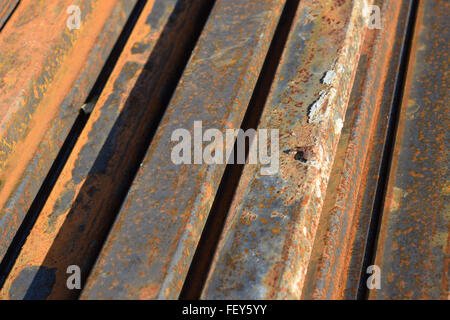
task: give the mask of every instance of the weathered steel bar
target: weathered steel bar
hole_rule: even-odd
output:
[[[365,32],[365,22],[368,16],[367,1],[320,1],[306,0],[300,2],[291,32],[258,128],[279,129],[280,161],[279,171],[272,175],[260,175],[260,165],[246,165],[234,198],[202,296],[207,299],[300,299],[303,285],[332,163],[339,138]]]
[[[168,108],[160,124],[136,178],[82,294],[82,298],[117,298],[122,299],[177,298],[179,294],[226,164],[188,164],[176,165],[171,160],[172,146],[171,137],[175,129],[183,128],[192,134],[195,121],[201,120],[204,130],[214,128],[224,132],[226,128],[239,128],[250,99],[285,1],[279,0],[238,0],[234,1],[218,0],[215,6]]]
[[[78,114],[81,107],[94,84],[100,71],[137,0],[85,0],[77,2],[81,12],[80,29],[69,28],[67,22],[70,17],[66,10],[75,2],[71,0],[51,1],[22,0],[0,34],[0,236],[0,261],[4,258],[5,253],[32,203]]]
[[[67,267],[71,265],[80,265],[83,282],[100,251],[102,244],[120,206],[128,187],[126,181],[132,179],[133,169],[139,167],[139,157],[148,145],[147,133],[161,112],[166,99],[165,93],[171,85],[175,88],[176,80],[174,76],[188,59],[193,32],[205,19],[214,1],[208,0],[197,0],[188,2],[173,0],[155,0],[146,3],[105,87],[96,104],[86,125],[72,151],[61,174],[39,216],[0,294],[0,298],[31,298],[64,299],[77,297],[80,290],[69,290],[66,285]],[[35,278],[51,279],[37,284]]]
[[[393,51],[398,52],[398,56],[394,55],[388,68],[391,72],[385,88],[379,116],[374,134],[371,140],[357,198],[354,217],[355,221],[355,227],[350,260],[348,268],[344,299],[366,299],[368,290],[366,280],[368,276],[367,268],[373,263],[369,261],[373,255],[375,235],[378,223],[378,213],[382,203],[381,197],[384,187],[389,166],[392,141],[395,134],[398,112],[405,80],[405,71],[407,67],[409,55],[409,49],[411,42],[417,8],[417,1],[410,1],[410,12],[401,14],[406,24],[406,28],[404,28],[402,38],[395,42]]]
[[[412,1],[381,0],[374,3],[381,9],[381,29],[368,30],[362,52],[342,132],[328,184],[326,195],[302,294],[302,299],[343,299],[346,289],[358,288],[359,278],[361,274],[362,256],[359,255],[359,267],[354,278],[348,280],[348,274],[355,244],[355,234],[358,223],[358,211],[356,207],[360,185],[365,177],[366,158],[373,141],[378,123],[387,121],[386,112],[393,100],[395,80],[399,66],[401,49],[404,42],[404,37]],[[380,116],[380,111],[385,111]]]
[[[20,0],[3,0],[0,4],[0,31],[4,25],[18,4]]]
[[[449,209],[448,130],[450,126],[448,102],[450,90],[447,77],[449,44],[449,24],[450,4],[446,0],[420,1],[419,5],[406,81],[385,198],[374,264],[380,268],[381,288],[370,290],[369,299],[449,299],[449,274],[450,270],[449,241],[450,213]]]

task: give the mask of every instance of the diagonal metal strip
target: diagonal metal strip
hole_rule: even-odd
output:
[[[406,26],[399,23],[397,31],[402,39],[395,42],[393,52],[398,52],[397,56],[394,55],[388,67],[390,73],[384,91],[383,99],[380,108],[379,115],[374,134],[371,140],[358,192],[355,208],[354,220],[356,218],[350,260],[348,268],[345,292],[345,299],[366,299],[367,288],[366,280],[369,275],[366,270],[372,263],[372,258],[377,222],[377,213],[380,206],[379,191],[383,189],[389,164],[389,156],[398,115],[398,111],[401,98],[409,55],[409,49],[412,38],[417,7],[417,1],[410,1],[410,10],[400,14]]]
[[[450,4],[444,0],[420,1],[419,5],[401,109],[382,214],[380,231],[376,249],[376,258],[374,262],[380,269],[381,288],[377,290],[370,290],[369,299],[449,299],[449,277],[450,267],[449,244],[450,214],[449,205],[449,178],[448,159],[449,141],[448,128],[450,127],[449,112],[448,55],[449,49],[449,24]]]
[[[344,125],[330,178],[314,245],[308,268],[302,299],[343,299],[346,287],[358,288],[360,268],[356,272],[355,278],[348,280],[355,241],[360,242],[355,237],[358,221],[358,212],[356,208],[360,184],[365,178],[366,159],[378,124],[386,121],[386,108],[392,103],[396,75],[400,58],[401,47],[405,41],[404,37],[411,5],[409,1],[402,2],[395,0],[382,0],[374,2],[381,8],[381,29],[368,30],[365,40],[346,116]],[[362,265],[362,257],[359,253],[359,264]]]
[[[84,0],[78,2],[82,16],[80,29],[68,29],[67,24],[68,15],[66,9],[73,4],[73,0],[45,1],[23,0],[0,33],[0,220],[0,260],[3,258],[60,149],[79,113],[79,109],[86,99],[113,47],[137,0]]]
[[[147,2],[95,106],[87,123],[77,141],[24,246],[0,293],[0,298],[66,299],[75,297],[79,294],[79,290],[69,290],[66,285],[67,267],[71,265],[79,265],[84,279],[95,261],[105,237],[114,219],[116,210],[122,199],[119,195],[126,192],[126,181],[133,173],[133,166],[138,166],[139,156],[147,145],[147,133],[164,106],[165,92],[175,80],[173,76],[187,59],[192,32],[205,12],[213,3],[209,0],[182,1],[172,0],[157,0]],[[43,282],[37,279],[49,279]]]
[[[207,299],[299,299],[301,294],[334,156],[339,138],[365,33],[364,25],[368,15],[368,3],[364,1],[320,1],[306,0],[300,2],[291,32],[258,128],[279,129],[280,159],[279,171],[273,175],[260,175],[260,165],[246,165],[234,198],[202,296]]]
[[[81,298],[116,298],[123,299],[174,298],[178,297],[224,170],[225,165],[175,165],[171,160],[171,135],[177,128],[184,128],[192,133],[195,120],[202,120],[204,129],[215,128],[223,131],[227,128],[239,128],[249,102],[285,2],[281,0],[238,0],[234,1],[218,0],[215,6],[168,108],[160,124],[141,167],[84,290]]]
[[[0,31],[4,25],[20,1],[21,0],[3,0],[0,4]]]

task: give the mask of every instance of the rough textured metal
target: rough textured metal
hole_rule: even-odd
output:
[[[0,33],[0,259],[3,259],[5,253],[28,210],[77,116],[80,108],[86,98],[137,0],[85,0],[77,2],[82,12],[81,29],[70,30],[66,24],[68,16],[66,9],[73,4],[73,0],[47,1],[23,0]]]
[[[358,212],[356,208],[360,184],[365,177],[366,158],[373,141],[378,123],[386,121],[386,114],[379,115],[380,110],[384,111],[383,104],[391,104],[394,91],[392,83],[396,76],[394,71],[398,69],[399,57],[401,50],[397,50],[403,44],[407,21],[406,17],[410,11],[411,1],[384,0],[374,2],[381,8],[382,24],[381,29],[368,30],[361,56],[339,144],[331,173],[320,221],[313,249],[308,268],[305,285],[302,295],[303,299],[343,299],[346,287],[358,288],[358,281],[361,274],[360,269],[353,281],[347,280],[355,239],[355,233],[358,222]],[[360,256],[359,264],[363,264]]]
[[[354,237],[352,245],[351,254],[347,275],[344,294],[345,299],[351,299],[364,298],[364,292],[367,287],[363,276],[367,271],[363,270],[367,244],[370,240],[370,225],[373,221],[373,212],[379,204],[377,198],[377,190],[383,183],[383,157],[385,153],[389,152],[386,148],[386,143],[389,137],[388,134],[389,125],[394,123],[395,111],[398,100],[398,95],[401,91],[403,85],[401,80],[404,72],[402,66],[408,58],[408,48],[407,41],[409,24],[413,23],[414,9],[410,1],[411,10],[403,9],[399,23],[396,31],[399,38],[395,41],[393,51],[398,55],[393,55],[390,63],[388,67],[390,71],[384,90],[383,99],[380,107],[379,116],[374,134],[370,143],[364,170],[362,174],[354,215],[355,223]]]
[[[8,19],[20,1],[21,0],[2,0],[2,2],[0,2],[0,31]]]
[[[171,102],[160,124],[132,187],[82,294],[82,298],[137,298],[141,299],[156,298],[177,298],[180,292],[193,255],[224,170],[225,165],[174,165],[171,160],[171,135],[175,129],[184,128],[192,133],[195,120],[202,120],[204,129],[215,128],[223,131],[227,128],[239,128],[262,66],[284,4],[282,0],[240,0],[232,1],[217,1]]]
[[[370,291],[370,299],[449,299],[449,229],[450,225],[448,152],[449,148],[448,128],[450,127],[449,114],[448,54],[450,50],[449,45],[449,24],[450,4],[444,0],[420,1],[419,6],[405,89],[396,137],[381,223],[381,228],[377,245],[375,265],[381,268],[381,289]]]
[[[163,105],[164,92],[185,53],[193,28],[197,26],[199,14],[204,14],[203,9],[211,6],[210,0],[180,1],[157,0],[147,2],[95,107],[46,203],[43,208],[0,294],[0,298],[70,298],[77,295],[79,291],[66,289],[66,270],[69,265],[79,265],[84,279],[97,256],[104,238],[114,219],[115,208],[120,206],[121,197],[110,197],[120,194],[130,176],[130,169],[146,144],[146,133]],[[49,280],[36,282],[36,278]]]
[[[234,198],[202,297],[208,299],[236,298],[243,299],[299,299],[301,294],[331,167],[339,138],[365,31],[364,27],[367,11],[363,1],[321,1],[305,0],[300,3],[285,50],[258,128],[279,129],[280,137],[280,171],[272,176],[259,175],[260,165],[246,165]]]
[[[177,298],[183,285],[182,298],[295,299],[372,299],[450,299],[448,139],[448,39],[448,0],[373,0],[381,8],[382,30],[366,30],[364,23],[372,0],[147,0],[57,0],[0,0],[0,299],[72,299],[80,296],[80,290],[67,290],[67,266],[80,265],[84,299]],[[260,176],[262,165],[229,166],[223,178],[225,165],[174,165],[171,160],[173,130],[183,128],[192,134],[194,121],[203,120],[203,129],[254,128],[262,112],[259,129],[280,129],[280,170],[272,176]],[[374,263],[381,268],[381,290],[367,290],[363,267]],[[81,6],[81,30],[67,29],[67,7],[74,4]],[[108,80],[100,96],[83,105],[96,80],[98,84]],[[122,30],[119,45],[104,69],[109,78],[100,70]],[[206,29],[202,29],[215,1]],[[191,55],[199,33],[201,39]],[[189,56],[190,62],[181,78]]]

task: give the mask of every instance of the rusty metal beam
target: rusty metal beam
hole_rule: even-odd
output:
[[[380,109],[375,131],[371,141],[359,189],[354,213],[355,227],[350,259],[345,287],[345,299],[366,299],[368,290],[366,282],[368,276],[367,269],[371,264],[375,248],[374,241],[379,217],[378,213],[381,207],[383,191],[389,166],[392,142],[395,132],[404,84],[409,55],[409,50],[411,43],[417,9],[417,1],[410,1],[410,12],[401,14],[407,25],[401,40],[395,42],[393,51],[398,53],[397,59],[393,58],[388,68],[391,72],[384,92],[393,94],[383,95],[383,100]]]
[[[121,299],[178,298],[193,255],[224,170],[225,165],[214,165],[198,164],[177,165],[171,162],[171,135],[175,129],[184,128],[192,133],[195,120],[202,120],[204,129],[215,128],[221,130],[240,127],[285,1],[279,0],[244,0],[230,1],[218,0],[216,4],[163,118],[125,202],[82,294],[83,299],[103,298],[117,298]]]
[[[356,237],[359,220],[359,212],[357,208],[360,186],[366,177],[366,163],[369,150],[373,148],[374,137],[379,124],[387,124],[389,108],[394,98],[396,76],[399,65],[407,27],[408,17],[411,7],[411,1],[382,0],[374,2],[381,8],[382,24],[381,29],[368,30],[361,56],[343,128],[330,178],[314,245],[308,268],[302,299],[342,299],[350,296],[345,290],[353,290],[353,300],[357,297],[356,292],[361,274],[362,253],[354,247],[366,243]],[[366,231],[369,223],[366,219]],[[355,265],[359,262],[359,268]],[[359,257],[357,261],[355,255]]]
[[[0,294],[0,298],[66,299],[78,296],[79,290],[69,290],[66,285],[67,267],[71,265],[80,265],[84,281],[96,258],[106,235],[115,217],[116,208],[119,207],[128,187],[126,181],[133,174],[132,169],[139,166],[139,156],[147,146],[149,129],[153,126],[167,99],[165,92],[177,82],[174,76],[187,60],[193,31],[205,17],[213,2],[209,0],[197,0],[185,3],[174,0],[156,0],[147,2],[98,100],[53,189],[21,251],[16,263],[10,273]],[[44,278],[52,280],[36,284],[36,278]]]
[[[99,73],[137,0],[84,0],[78,2],[82,16],[80,29],[68,29],[67,24],[68,16],[66,9],[74,2],[70,0],[46,1],[23,0],[0,33],[0,236],[0,260],[4,258],[5,254],[39,190],[60,148],[72,126]]]
[[[258,128],[279,129],[280,142],[280,167],[276,175],[259,175],[260,165],[246,165],[229,212],[222,236],[202,296],[207,299],[299,299],[301,294],[331,167],[342,127],[361,47],[365,33],[364,25],[367,17],[366,2],[358,1],[300,1],[300,3],[285,50]]]
[[[449,243],[450,215],[449,207],[448,130],[450,126],[448,105],[450,88],[448,82],[449,23],[450,5],[447,0],[420,1],[417,16],[404,94],[402,103],[385,198],[374,264],[380,267],[381,275],[381,289],[370,291],[369,299],[449,299],[449,274],[450,270]]]

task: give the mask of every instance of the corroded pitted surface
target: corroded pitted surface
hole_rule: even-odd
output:
[[[246,165],[228,216],[222,236],[202,297],[208,299],[226,298],[255,299],[299,299],[301,294],[330,171],[341,130],[365,32],[366,8],[363,1],[301,1],[267,102],[258,128],[279,129],[280,141],[280,171],[272,176],[259,175],[260,165]]]
[[[446,0],[420,1],[409,65],[391,166],[385,200],[380,233],[377,245],[375,264],[379,266],[381,271],[381,289],[370,291],[370,299],[449,299],[449,231],[450,227],[449,192],[450,188],[448,164],[449,137],[447,132],[450,126],[449,115],[449,96],[450,88],[448,82],[450,26],[448,18],[450,14],[450,4]]]
[[[82,13],[80,29],[70,30],[67,26],[68,14],[65,10],[75,2],[71,0],[49,1],[22,0],[0,34],[0,259],[2,259],[15,234],[45,178],[59,150],[78,114],[81,106],[86,98],[137,0],[89,0],[77,1]]]
[[[378,29],[368,30],[362,51],[342,134],[331,173],[326,196],[312,254],[308,268],[307,278],[302,295],[303,299],[342,299],[346,287],[347,275],[355,239],[355,233],[358,223],[356,206],[360,184],[364,177],[366,157],[373,140],[377,123],[385,121],[385,114],[378,116],[384,102],[390,104],[394,93],[392,79],[396,77],[394,63],[398,64],[400,51],[398,47],[403,44],[406,25],[406,19],[411,3],[394,0],[374,2],[381,8],[382,28]],[[358,281],[361,274],[359,269],[356,277],[351,284],[351,288],[358,288]],[[362,260],[360,255],[360,265]]]
[[[204,7],[210,8],[211,0],[197,0],[188,2],[173,0],[157,0],[147,2],[96,105],[44,207],[0,293],[0,297],[13,298],[70,298],[78,294],[77,290],[68,290],[66,286],[66,270],[69,265],[79,265],[84,278],[97,257],[101,244],[114,218],[114,208],[120,206],[121,197],[113,196],[123,192],[124,181],[130,175],[129,171],[146,142],[146,134],[162,104],[163,91],[179,66],[180,57],[185,55],[186,45]],[[36,278],[45,278],[51,275],[52,281],[36,283]]]
[[[279,0],[218,0],[215,5],[171,102],[160,124],[132,187],[82,294],[82,298],[141,298],[177,298],[180,292],[193,255],[224,170],[225,165],[190,164],[176,166],[171,160],[171,134],[180,127],[193,132],[194,121],[202,120],[204,129],[216,128],[224,132],[225,128],[239,128],[262,66],[285,1]]]

